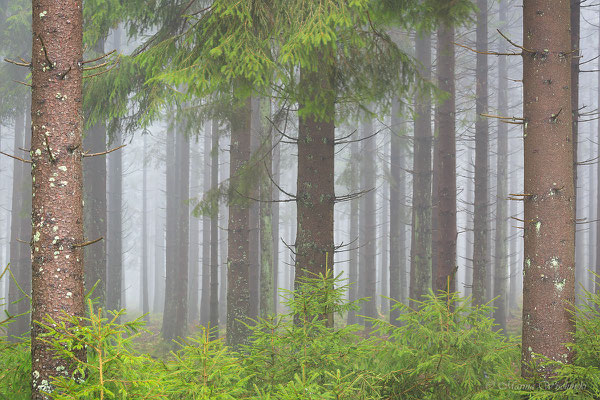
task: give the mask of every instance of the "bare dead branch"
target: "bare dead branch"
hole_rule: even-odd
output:
[[[32,161],[28,160],[15,156],[11,155],[7,153],[0,151],[0,154],[4,155],[17,160],[22,161],[22,162],[31,164],[31,162]]]
[[[113,50],[98,57],[94,59],[83,61],[80,63],[83,65],[91,63],[98,61],[115,53],[116,51],[116,49]]]
[[[509,43],[515,47],[516,47],[526,52],[530,53],[534,53],[536,52],[525,48],[522,46],[517,44],[510,39],[505,35],[498,29],[497,28],[497,32]]]
[[[13,64],[18,66],[31,68],[32,66],[31,62],[27,63],[28,62],[20,62],[6,58],[4,58],[4,61],[8,63]]]
[[[516,52],[509,53],[505,53],[485,51],[480,51],[464,45],[458,44],[460,43],[453,42],[453,44],[460,47],[468,50],[475,53],[480,54],[486,55],[505,56],[520,56],[523,54],[521,53],[514,53]]]
[[[89,241],[79,244],[73,244],[72,247],[75,248],[88,246],[103,240],[103,237],[100,237],[94,240],[90,241]]]
[[[127,144],[123,144],[123,145],[117,147],[103,152],[95,153],[91,153],[85,152],[83,155],[83,157],[91,157],[105,155],[113,152],[122,148],[126,147]]]

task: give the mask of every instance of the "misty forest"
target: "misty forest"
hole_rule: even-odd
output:
[[[0,400],[91,400],[118,399],[209,400],[600,399],[600,274],[600,4],[587,0],[0,0]]]

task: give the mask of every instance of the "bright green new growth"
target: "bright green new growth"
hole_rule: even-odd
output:
[[[77,367],[72,377],[57,372],[51,399],[78,400],[159,398],[170,400],[230,400],[243,398],[256,400],[337,399],[354,400],[377,399],[519,399],[524,395],[531,399],[592,399],[600,396],[600,376],[597,332],[600,328],[599,297],[588,293],[588,302],[577,310],[576,363],[571,365],[545,361],[558,372],[553,381],[545,382],[536,377],[527,382],[520,378],[518,341],[509,340],[492,329],[493,322],[489,317],[491,306],[472,307],[469,300],[454,294],[429,295],[414,311],[401,304],[400,329],[380,320],[373,321],[376,329],[367,339],[359,325],[327,327],[321,315],[335,313],[338,317],[357,305],[343,302],[346,285],[329,273],[325,276],[304,279],[298,292],[283,292],[290,313],[259,320],[252,326],[251,344],[238,353],[226,348],[222,339],[211,340],[208,330],[178,342],[179,348],[161,360],[138,354],[135,348],[143,323],[140,319],[129,322],[117,322],[124,312],[107,314],[94,310],[90,303],[87,317],[44,322],[48,333],[45,337],[60,357],[71,360]],[[0,398],[28,399],[29,382],[31,375],[28,342],[12,345],[0,338]],[[76,360],[74,349],[87,347],[87,361]]]

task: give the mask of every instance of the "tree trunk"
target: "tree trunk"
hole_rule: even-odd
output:
[[[171,340],[175,314],[174,305],[176,301],[173,297],[180,295],[175,293],[174,276],[176,272],[177,234],[177,183],[175,143],[177,132],[171,127],[167,133],[166,148],[166,212],[166,224],[165,247],[166,258],[165,283],[165,298],[163,310],[163,322],[161,330],[162,337]]]
[[[368,116],[361,124],[361,166],[360,170],[361,190],[368,190],[368,192],[362,195],[360,201],[359,252],[360,256],[359,273],[359,288],[363,287],[359,296],[369,298],[368,302],[363,302],[361,314],[369,318],[377,317],[376,304],[377,304],[376,293],[376,192],[374,187],[376,183],[375,167],[376,153],[376,143],[374,137],[370,137],[373,133],[373,122]],[[363,323],[366,328],[370,328],[371,322],[364,318]]]
[[[455,83],[454,71],[455,63],[454,40],[454,26],[443,25],[438,30],[438,64],[444,68],[438,68],[438,87],[449,95],[447,99],[439,105],[437,113],[438,119],[438,140],[437,169],[439,173],[437,187],[437,233],[436,248],[436,280],[435,291],[455,292],[455,278],[457,269],[456,254],[457,229],[456,224],[456,149],[455,126]]]
[[[106,156],[89,157],[84,164],[84,229],[87,240],[104,239],[99,242],[84,249],[86,262],[85,276],[86,291],[90,291],[95,284],[96,286],[92,296],[98,299],[98,306],[105,307],[107,263],[106,257],[107,217],[107,195],[106,186],[107,182],[106,165]],[[100,153],[106,150],[106,127],[102,121],[90,129],[84,137],[84,149],[92,153]],[[104,54],[104,40],[100,39],[95,47],[95,51],[100,54]]]
[[[148,230],[147,215],[148,211],[147,206],[147,167],[146,162],[147,140],[147,135],[144,135],[143,142],[143,157],[142,208],[142,253],[140,290],[141,292],[141,304],[142,312],[145,316],[145,321],[149,324],[149,309],[148,288],[149,284],[148,277]]]
[[[31,241],[32,261],[32,320],[40,322],[47,316],[57,319],[64,315],[83,316],[84,310],[83,227],[82,136],[83,123],[82,100],[82,74],[81,61],[83,56],[82,33],[83,20],[81,3],[74,0],[60,1],[40,0],[32,3],[33,24],[32,71],[32,137],[31,146],[33,191],[32,198],[32,220],[33,232]],[[45,330],[35,322],[32,326],[32,400],[51,399],[42,391],[52,392],[51,379],[62,369],[69,376],[71,363],[56,357],[48,344],[40,340]],[[75,352],[80,359],[85,359],[85,349]]]
[[[389,294],[391,298],[406,305],[406,244],[405,173],[404,169],[406,164],[404,129],[404,121],[402,117],[402,106],[399,99],[395,97],[392,108],[391,124],[392,130],[391,134],[390,165],[390,257],[389,271],[390,287]],[[398,309],[392,309],[390,313],[390,322],[395,325],[399,324],[398,319],[400,313]]]
[[[13,164],[12,197],[10,233],[10,267],[14,277],[7,278],[8,286],[8,301],[7,308],[10,315],[17,315],[22,313],[22,303],[28,303],[26,296],[20,290],[25,284],[23,277],[23,269],[27,266],[21,265],[20,247],[25,245],[19,242],[23,236],[21,220],[22,207],[24,203],[24,190],[26,169],[22,162],[14,159]],[[19,148],[24,146],[24,136],[28,134],[24,130],[24,113],[17,111],[15,116],[14,139],[13,152],[16,154]],[[29,331],[28,317],[24,315],[19,317],[12,323],[8,327],[8,337],[13,341],[15,336],[23,335]],[[29,178],[26,183],[29,185]]]
[[[302,101],[299,107],[298,162],[297,191],[297,227],[295,247],[296,251],[295,264],[295,284],[297,288],[303,277],[313,277],[326,274],[326,269],[333,271],[334,240],[333,225],[335,196],[334,185],[334,154],[335,126],[334,122],[335,106],[333,93],[334,83],[334,75],[331,66],[331,59],[326,59],[332,55],[323,55],[323,62],[316,71],[300,70],[300,86],[304,88],[307,98],[313,105],[317,98],[326,99],[324,104],[319,104],[323,117],[308,113]],[[333,326],[332,315],[328,315],[328,325]]]
[[[570,17],[571,30],[570,28],[571,54],[571,95],[573,150],[574,166],[573,170],[575,194],[574,202],[576,213],[576,219],[585,219],[585,211],[583,203],[579,201],[579,198],[583,199],[583,187],[578,187],[578,181],[579,169],[577,164],[578,158],[579,132],[578,128],[579,110],[579,88],[580,38],[580,5],[582,0],[571,0],[570,8],[571,12]],[[575,248],[576,252],[575,257],[576,282],[575,286],[576,296],[576,301],[579,302],[583,293],[582,288],[584,284],[587,267],[585,263],[584,229],[576,229]]]
[[[389,254],[388,247],[389,239],[388,235],[389,229],[388,223],[389,219],[389,182],[388,178],[389,174],[386,173],[383,180],[382,199],[382,219],[380,225],[381,255],[381,266],[380,291],[381,295],[380,299],[381,305],[381,312],[386,318],[389,312],[389,308],[390,304],[388,299],[389,295],[388,291],[389,285],[388,273],[389,271]],[[382,170],[387,170],[387,161],[389,158],[389,143],[385,143],[385,147],[382,165]]]
[[[227,313],[227,344],[235,348],[247,342],[250,332],[248,328],[244,323],[250,315],[249,268],[249,209],[245,199],[240,200],[230,188],[228,235]],[[236,107],[231,118],[230,177],[230,187],[239,191],[242,170],[250,160],[251,124],[251,99],[247,98],[242,105]]]
[[[525,245],[522,353],[522,374],[529,377],[533,372],[528,366],[535,352],[556,361],[571,363],[574,354],[564,344],[572,342],[575,327],[568,307],[574,300],[574,233],[575,229],[573,144],[572,139],[571,80],[570,62],[565,62],[571,58],[570,26],[569,22],[570,8],[569,3],[546,0],[533,0],[524,3],[524,51],[523,55],[524,111],[524,169]],[[543,375],[550,375],[553,371],[538,366],[536,371]]]
[[[476,50],[484,54],[478,53],[476,57],[476,102],[475,147],[475,171],[474,216],[473,273],[472,295],[474,305],[480,305],[486,303],[486,281],[488,280],[486,268],[487,264],[488,240],[488,170],[488,158],[489,136],[488,118],[481,115],[488,112],[488,82],[487,78],[488,66],[488,61],[486,53],[488,48],[487,7],[487,0],[478,0],[477,5]]]
[[[279,189],[272,189],[272,196],[273,201],[272,206],[272,228],[273,244],[272,248],[273,254],[273,275],[274,279],[273,283],[274,311],[278,313],[279,295],[278,291],[279,287],[279,273],[280,269],[279,264],[279,257],[280,227],[279,223],[280,215]],[[272,174],[273,181],[279,186],[280,182],[280,160],[281,156],[280,151],[280,145],[276,136],[272,134],[273,145]]]
[[[260,158],[262,161],[263,165],[259,165],[260,173],[260,225],[260,317],[265,318],[274,313],[274,286],[273,259],[272,206],[270,202],[273,194],[273,187],[271,179],[273,169],[272,160],[272,128],[264,126],[265,117],[270,117],[271,113],[270,104],[270,99],[257,101],[259,108],[257,126],[259,129],[259,135],[261,143]]]
[[[211,217],[207,216],[202,216],[202,268],[200,322],[202,326],[207,327],[210,320],[210,304],[211,298],[210,293],[211,263],[211,248],[212,244],[211,237]],[[211,172],[211,157],[215,155],[211,155],[211,136],[218,128],[218,124],[217,120],[212,120],[211,125],[211,135],[205,132],[204,142],[203,179],[203,191],[206,195],[211,188]]]
[[[249,260],[250,264],[249,268],[250,302],[250,318],[255,319],[259,316],[260,302],[260,235],[260,203],[254,200],[249,200],[250,213],[249,218]],[[260,146],[261,141],[260,134],[260,102],[258,97],[253,96],[251,100],[251,151],[252,163],[255,164]],[[256,181],[250,185],[248,196],[252,199],[256,199],[260,196],[259,191],[260,182],[258,178]],[[256,169],[256,164],[252,167]]]
[[[415,102],[414,150],[413,169],[412,224],[411,243],[410,286],[409,295],[411,308],[417,308],[415,301],[421,300],[431,288],[432,281],[431,246],[431,177],[432,173],[431,162],[432,139],[431,124],[431,100],[426,95],[418,96]],[[422,76],[427,80],[431,80],[431,37],[426,34],[419,34],[416,40],[416,52],[417,58],[422,64]]]
[[[167,283],[171,278],[172,282],[170,286],[173,290],[173,295],[169,294],[165,297],[171,304],[165,306],[162,331],[164,339],[169,340],[176,339],[185,335],[187,328],[188,272],[189,208],[188,202],[189,196],[189,175],[190,157],[189,152],[190,148],[188,138],[184,132],[177,132],[175,139],[175,156],[176,168],[174,172],[176,183],[175,197],[176,217],[175,238],[176,242],[174,262],[171,272],[167,274]],[[170,313],[166,314],[168,309]]]
[[[155,260],[154,265],[154,287],[153,310],[154,313],[158,313],[162,312],[164,304],[165,286],[165,243],[164,226],[162,222],[162,213],[160,212],[160,208],[157,203],[154,216],[155,220],[154,255]]]
[[[189,247],[188,245],[189,261],[189,288],[188,311],[188,322],[195,326],[199,321],[199,307],[200,303],[199,294],[199,289],[201,272],[200,247],[201,249],[200,236],[200,219],[190,215]],[[191,198],[201,197],[203,191],[200,184],[200,171],[204,171],[199,141],[196,136],[191,148],[190,194]],[[208,134],[205,128],[204,135]]]
[[[351,243],[349,253],[349,266],[348,277],[349,289],[348,298],[350,302],[356,301],[358,298],[359,281],[358,283],[359,257],[359,199],[353,197],[350,201],[350,208],[349,225],[350,238],[349,243]],[[355,194],[358,190],[358,169],[355,162],[360,158],[359,144],[355,141],[350,144],[350,155],[351,183],[350,192]],[[350,325],[358,322],[355,310],[348,310],[347,323]]]
[[[119,310],[124,306],[122,303],[122,296],[124,289],[122,286],[122,276],[123,272],[122,267],[122,151],[111,152],[108,159],[109,170],[108,197],[109,195],[108,209],[107,234],[107,258],[108,262],[107,269],[106,302],[108,310]],[[122,141],[119,131],[113,139],[113,145],[120,145]]]
[[[218,201],[214,206],[213,212],[210,219],[210,327],[214,329],[213,333],[213,337],[218,337],[219,317],[219,254],[218,250],[219,240],[219,229],[218,227],[219,213]],[[211,149],[210,190],[218,190],[219,164],[219,125],[217,120],[213,120],[211,131]]]
[[[506,334],[507,308],[507,300],[506,290],[509,273],[507,251],[507,202],[508,192],[507,188],[508,144],[508,126],[505,122],[498,120],[497,125],[497,160],[496,183],[496,216],[494,270],[494,297],[498,297],[494,303],[495,307],[494,318],[498,328]],[[498,97],[498,115],[503,116],[508,116],[508,101],[507,92],[508,76],[506,56],[499,56]],[[499,17],[501,25],[507,25],[507,6],[505,0],[501,0],[499,6],[500,13]],[[499,53],[506,52],[505,41],[500,41]]]

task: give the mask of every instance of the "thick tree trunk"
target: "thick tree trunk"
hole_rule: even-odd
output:
[[[454,26],[443,25],[438,30],[438,64],[444,68],[438,68],[438,87],[449,95],[437,110],[438,122],[438,141],[437,168],[439,175],[437,184],[438,212],[437,218],[436,263],[436,277],[435,291],[455,292],[455,278],[457,269],[456,254],[457,229],[456,222],[456,149],[455,126],[455,79],[454,75],[455,65],[454,38]]]
[[[406,157],[405,153],[404,122],[402,118],[402,105],[396,97],[392,107],[391,125],[390,174],[391,179],[390,186],[390,258],[389,271],[390,287],[389,294],[391,299],[406,304],[407,293],[406,288],[406,215],[405,173]],[[399,310],[392,309],[390,313],[390,322],[398,326]]]
[[[416,301],[421,300],[432,287],[431,240],[431,177],[432,173],[431,160],[432,142],[431,119],[431,100],[425,96],[419,96],[415,101],[414,153],[413,166],[412,222],[411,245],[410,284],[409,296],[411,309],[417,307]],[[431,39],[429,35],[421,34],[416,39],[416,52],[417,58],[422,64],[422,75],[426,80],[431,80]]]
[[[32,202],[32,223],[33,229],[31,243],[33,269],[32,320],[42,322],[47,315],[57,320],[64,315],[81,316],[84,312],[83,228],[82,135],[83,124],[82,101],[82,74],[81,61],[83,56],[82,33],[82,4],[75,0],[56,1],[40,0],[32,3],[33,24],[32,69],[32,137],[31,146],[33,193]],[[45,400],[50,398],[44,391],[52,392],[50,381],[62,369],[69,376],[71,363],[55,357],[48,344],[39,339],[45,330],[35,322],[32,327],[32,400]],[[78,357],[85,359],[85,349],[77,352]]]
[[[211,248],[212,244],[211,237],[211,217],[207,216],[202,216],[202,268],[201,291],[200,324],[206,327],[210,319],[210,304],[211,298],[210,294],[211,254]],[[211,189],[211,173],[214,173],[211,169],[211,135],[205,132],[203,147],[204,147],[203,166],[203,192],[206,193]],[[214,134],[216,126],[218,128],[218,122],[214,119],[211,123],[211,134]]]
[[[502,121],[498,120],[497,127],[497,142],[496,201],[496,216],[494,270],[494,297],[498,297],[494,303],[495,307],[494,318],[498,328],[506,334],[507,308],[507,297],[506,289],[508,282],[509,270],[507,252],[507,202],[508,192],[507,188],[508,144],[508,125]],[[498,115],[503,116],[508,116],[508,101],[507,92],[508,80],[507,61],[506,56],[500,56],[498,67],[499,72],[498,79]],[[500,13],[500,23],[504,25],[507,23],[507,6],[505,1],[501,0],[499,5]],[[503,40],[498,52],[506,52]]]
[[[312,103],[318,98],[326,98],[326,104],[320,104],[323,118],[307,112],[304,105],[300,104],[298,148],[297,205],[297,229],[295,247],[296,251],[295,264],[295,286],[298,286],[302,277],[314,277],[320,274],[324,276],[327,268],[333,272],[334,238],[333,232],[335,195],[334,186],[334,150],[335,128],[334,120],[335,110],[333,94],[334,76],[330,68],[330,60],[324,60],[318,71],[308,71],[302,68],[300,72],[300,85],[306,89],[308,98]],[[328,315],[328,324],[332,326],[332,315]]]
[[[474,175],[474,168],[473,155],[474,151],[472,147],[468,146],[467,151],[467,161],[468,159],[466,186],[466,209],[467,213],[466,218],[466,225],[465,264],[465,279],[464,286],[465,296],[472,295],[473,271],[473,261],[472,257],[473,253],[473,244],[474,240],[473,223],[474,206],[473,202],[474,198],[474,176],[472,176],[470,172],[472,169]]]
[[[228,247],[228,235],[226,230],[220,230],[218,245],[220,253],[219,257],[220,265],[220,277],[219,300],[219,318],[222,325],[226,325],[227,315],[227,291],[228,255],[227,251]],[[219,214],[220,226],[226,226],[228,219],[227,207],[221,206]],[[227,156],[223,154],[224,158]]]
[[[219,216],[218,209],[219,211],[218,203],[216,203],[210,219],[210,320],[210,326],[215,329],[213,338],[218,336],[219,318],[219,254],[218,250],[219,240],[219,231],[218,224]],[[219,164],[219,123],[214,119],[211,128],[211,166],[210,173],[211,177],[210,186],[210,190],[218,190]]]
[[[524,111],[524,160],[525,164],[524,193],[525,220],[522,357],[522,372],[526,377],[533,373],[528,366],[535,352],[556,361],[572,362],[573,353],[564,345],[573,341],[574,323],[568,307],[574,300],[574,233],[575,229],[574,190],[574,177],[571,96],[571,49],[569,20],[570,12],[569,3],[546,0],[524,1],[524,51],[523,55]],[[539,367],[535,368],[543,375],[549,375],[553,371]]]
[[[235,348],[247,342],[250,333],[248,328],[244,323],[250,315],[249,268],[249,208],[245,202],[245,199],[241,200],[231,192],[230,196],[228,232],[227,316],[227,344]],[[251,125],[251,99],[247,98],[243,105],[236,107],[231,118],[230,175],[230,185],[238,191],[242,178],[240,174],[250,159]]]
[[[486,53],[488,48],[487,7],[487,0],[477,0],[477,9],[476,48],[478,52],[485,53],[476,55],[476,101],[475,166],[474,221],[473,268],[473,278],[472,293],[474,305],[480,305],[486,302],[487,261],[488,243],[488,191],[489,187],[488,180],[488,158],[489,136],[488,118],[481,115],[488,112],[488,82],[487,78],[488,68],[488,61]]]

